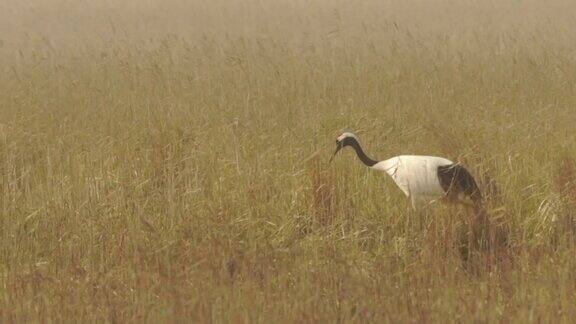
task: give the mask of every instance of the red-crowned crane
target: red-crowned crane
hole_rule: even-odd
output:
[[[473,207],[478,212],[482,211],[482,196],[474,178],[464,167],[447,159],[433,156],[407,155],[396,156],[382,161],[377,161],[367,156],[360,145],[356,136],[351,133],[343,133],[336,140],[336,150],[330,162],[342,148],[349,146],[354,149],[359,159],[367,166],[375,170],[386,172],[411,201],[413,208],[435,200],[442,199],[450,203],[459,203]]]

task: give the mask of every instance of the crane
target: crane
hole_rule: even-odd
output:
[[[411,201],[413,208],[417,208],[425,203],[441,199],[449,203],[458,203],[473,207],[477,210],[482,209],[482,195],[475,180],[468,170],[461,165],[445,158],[433,156],[413,155],[403,155],[395,156],[385,160],[379,161],[372,159],[365,153],[360,144],[357,136],[352,133],[346,132],[337,137],[336,143],[336,150],[329,161],[332,161],[338,152],[348,146],[353,148],[361,162],[369,168],[387,173],[394,181],[400,189]]]

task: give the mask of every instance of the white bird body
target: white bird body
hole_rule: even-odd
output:
[[[376,163],[372,168],[379,171],[384,171],[390,176],[405,195],[411,198],[413,205],[433,201],[446,195],[446,191],[442,187],[437,171],[440,166],[448,166],[455,163],[445,158],[431,156],[409,155],[401,155]]]

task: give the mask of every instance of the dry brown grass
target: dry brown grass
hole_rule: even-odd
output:
[[[139,322],[497,322],[568,322],[576,318],[576,279],[574,207],[576,202],[576,180],[574,126],[576,122],[576,7],[570,1],[359,1],[218,0],[118,1],[8,0],[0,4],[0,322]],[[327,163],[339,131],[357,131],[368,153],[378,158],[407,153],[439,155],[464,162],[478,178],[488,200],[490,245],[471,250],[467,247],[468,217],[465,211],[438,205],[423,213],[408,212],[404,197],[388,177],[365,169],[348,150],[331,165]]]

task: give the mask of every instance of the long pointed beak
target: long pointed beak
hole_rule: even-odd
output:
[[[331,163],[335,157],[337,153],[338,153],[341,148],[341,147],[342,146],[338,145],[334,153],[331,157],[329,161],[329,163]]]

